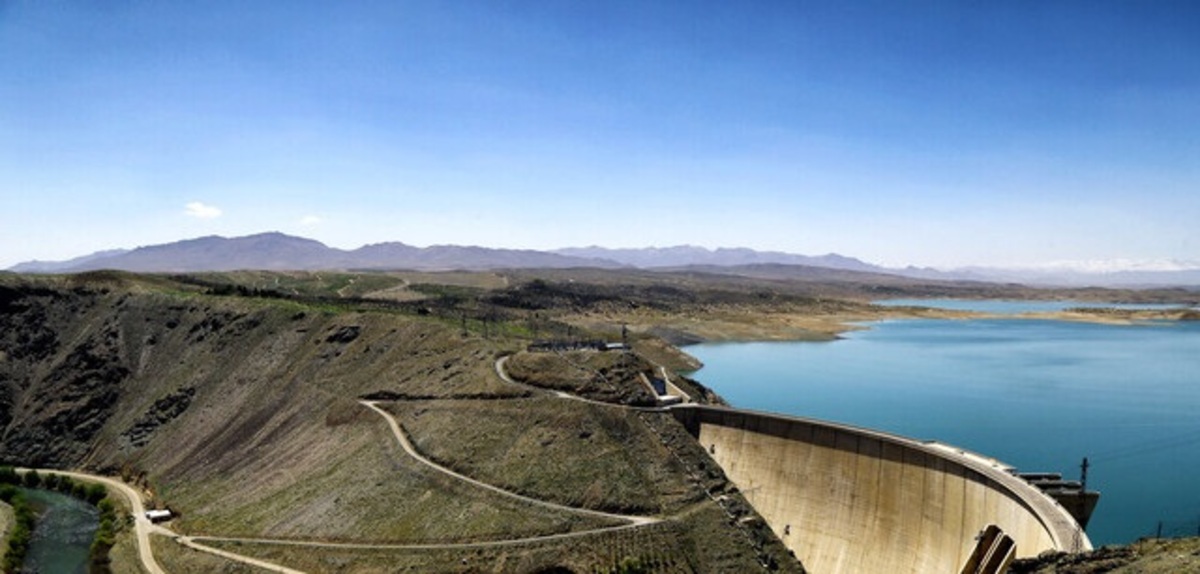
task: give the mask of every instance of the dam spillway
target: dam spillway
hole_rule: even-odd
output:
[[[979,559],[977,548],[993,526],[1010,539],[1015,557],[1032,557],[1048,550],[1073,552],[1092,549],[1083,529],[1062,506],[998,462],[948,446],[835,423],[742,410],[690,405],[671,408],[672,414],[683,423],[808,571],[818,574],[890,572],[924,573],[962,573],[966,564]]]

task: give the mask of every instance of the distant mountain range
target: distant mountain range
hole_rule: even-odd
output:
[[[900,269],[886,268],[838,254],[812,256],[738,248],[709,249],[687,245],[661,248],[615,249],[599,247],[567,248],[550,251],[502,249],[471,246],[440,245],[417,247],[398,242],[378,243],[351,250],[334,249],[314,240],[273,232],[233,238],[211,236],[131,249],[103,251],[61,262],[30,261],[13,266],[10,271],[25,273],[70,273],[102,269],[169,273],[242,270],[320,270],[343,269],[366,270],[469,270],[590,267],[599,268],[696,268],[708,271],[726,269],[731,272],[763,265],[820,268],[852,273],[884,274],[929,280],[1002,282],[1068,286],[1200,286],[1200,265],[1178,264],[1147,269],[1134,266],[1091,266],[1103,271],[1081,270],[1068,266],[1021,270],[977,267],[948,271],[911,267]]]
[[[653,247],[637,249],[612,249],[594,246],[590,247],[557,249],[553,253],[574,257],[615,261],[625,265],[643,268],[682,267],[694,265],[724,267],[763,264],[795,265],[880,273],[884,268],[853,258],[831,253],[820,256],[810,256],[771,251],[758,251],[746,248],[720,248],[713,250],[695,246],[684,245],[664,248]]]
[[[613,267],[621,267],[617,262],[582,258],[541,251],[442,245],[421,248],[395,242],[368,245],[352,250],[335,249],[314,240],[272,232],[233,238],[210,236],[127,250],[106,251],[62,262],[32,262],[17,264],[10,271],[33,273],[68,273],[102,269],[113,269],[137,272],[201,272],[205,271],[260,270],[401,269],[428,270],[518,268]]]

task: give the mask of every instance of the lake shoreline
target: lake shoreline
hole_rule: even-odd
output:
[[[942,309],[926,307],[898,307],[877,306],[879,310],[874,312],[825,315],[810,315],[795,313],[748,314],[735,320],[722,317],[693,317],[686,321],[675,322],[669,326],[695,338],[682,345],[711,343],[790,342],[824,342],[837,340],[847,333],[871,328],[870,323],[895,320],[981,320],[985,319],[1062,321],[1124,326],[1200,320],[1200,311],[1185,308],[1171,309],[1123,309],[1103,307],[1087,308],[1073,308],[1057,311],[1043,311],[1012,314]]]
[[[1145,492],[1180,492],[1177,474],[1144,472],[1143,467],[1179,463],[1160,451],[1200,436],[1191,409],[1200,393],[1187,379],[1186,361],[1195,354],[1199,323],[1162,321],[1162,310],[1095,314],[1074,311],[1020,315],[988,313],[971,314],[970,320],[914,321],[900,312],[898,321],[885,321],[849,336],[839,345],[788,344],[783,341],[721,341],[684,349],[706,366],[690,374],[734,406],[836,421],[907,436],[938,440],[992,456],[1028,471],[1062,472],[1073,477],[1083,456],[1092,458],[1095,488],[1105,492],[1091,533],[1100,544],[1128,542],[1153,531],[1155,522],[1181,519],[1163,497],[1145,499]]]
[[[768,312],[744,310],[738,313],[721,310],[675,316],[605,318],[609,320],[627,324],[631,331],[652,334],[664,340],[675,349],[669,353],[655,353],[654,359],[665,367],[690,374],[702,368],[704,364],[686,350],[692,345],[729,343],[800,342],[826,343],[841,340],[849,333],[873,329],[872,323],[902,320],[946,320],[961,321],[980,320],[1055,321],[1120,326],[1156,325],[1200,320],[1200,311],[1184,307],[1165,309],[1127,309],[1111,307],[1070,307],[1060,310],[1017,313],[1002,313],[914,306],[893,306],[874,304],[853,312],[841,313]]]

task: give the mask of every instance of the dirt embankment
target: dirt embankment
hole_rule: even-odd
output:
[[[1010,569],[1010,574],[1174,574],[1200,572],[1200,537],[1179,539],[1151,539],[1141,540],[1129,545],[1104,547],[1091,552],[1075,555],[1060,554],[1016,562]]]
[[[592,312],[565,315],[562,320],[588,329],[601,330],[612,325],[627,325],[631,332],[651,335],[678,346],[709,342],[789,341],[833,341],[845,332],[866,328],[862,323],[898,319],[946,319],[957,320],[995,318],[1071,321],[1117,325],[1131,325],[1151,322],[1200,320],[1200,311],[1185,308],[1154,310],[1107,308],[1083,308],[1015,315],[1000,315],[976,312],[917,307],[897,307],[847,303],[842,305],[805,307],[711,307],[678,313],[656,312],[651,310]],[[681,363],[664,356],[664,365],[687,366],[686,359]]]
[[[8,535],[10,530],[14,523],[14,515],[12,507],[4,502],[0,502],[0,559],[3,559],[8,546]]]
[[[888,307],[846,302],[830,302],[812,305],[736,306],[709,306],[678,312],[668,312],[642,309],[594,311],[564,315],[563,321],[591,330],[602,330],[613,325],[626,325],[631,332],[651,335],[678,346],[707,342],[792,341],[833,341],[843,333],[864,328],[860,323],[892,319],[911,318],[960,319],[982,317],[979,313],[910,307]]]
[[[1031,313],[1020,316],[1026,318],[1043,319],[1084,322],[1119,325],[1129,325],[1141,323],[1171,321],[1200,321],[1200,311],[1185,307],[1169,309],[1132,309],[1101,307],[1094,308],[1074,308],[1052,313]]]

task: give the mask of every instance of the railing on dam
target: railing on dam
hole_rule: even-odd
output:
[[[1034,556],[1046,550],[1079,551],[1092,547],[1082,529],[1058,503],[1012,473],[1011,468],[991,459],[948,446],[835,423],[742,410],[690,405],[672,408],[671,412],[688,428],[808,570],[815,573],[858,572],[961,572],[988,525],[995,525],[1016,544],[1016,557]]]

